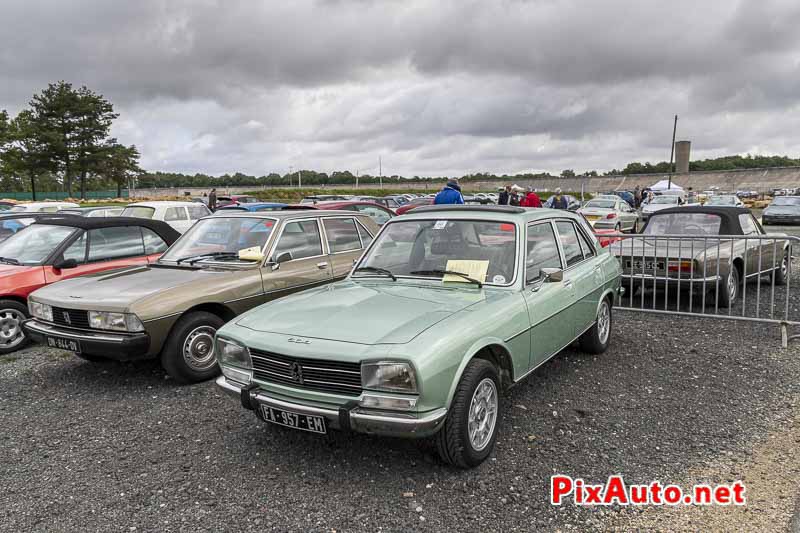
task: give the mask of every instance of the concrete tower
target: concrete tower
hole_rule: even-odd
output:
[[[675,151],[676,173],[689,173],[689,168],[691,142],[687,140],[683,140],[675,142]]]

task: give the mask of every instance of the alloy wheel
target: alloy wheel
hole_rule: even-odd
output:
[[[21,344],[25,337],[21,324],[25,317],[17,310],[7,308],[0,310],[0,347],[8,349],[13,348]]]
[[[470,405],[468,417],[468,431],[470,443],[475,451],[481,451],[490,443],[493,434],[498,412],[498,396],[495,382],[490,378],[484,378],[475,389]]]
[[[597,323],[598,337],[600,342],[604,345],[608,340],[610,333],[610,312],[608,304],[605,300],[601,305],[598,312]]]

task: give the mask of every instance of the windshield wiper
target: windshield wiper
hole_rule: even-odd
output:
[[[454,275],[459,276],[473,283],[477,284],[480,289],[483,285],[482,282],[467,275],[461,272],[448,270],[434,269],[436,270],[427,270],[413,271],[409,274],[427,276],[432,275],[441,275],[442,277],[445,275]]]
[[[396,276],[389,270],[387,269],[376,267],[366,266],[357,268],[352,272],[370,272],[378,274],[382,274],[390,277],[393,281],[397,280]]]
[[[185,261],[189,261],[189,264],[192,265],[196,262],[203,259],[210,258],[238,257],[238,253],[230,252],[214,252],[210,253],[189,256],[178,259],[174,263],[179,264]]]
[[[13,265],[20,265],[20,263],[18,260],[11,258],[0,257],[0,262]]]

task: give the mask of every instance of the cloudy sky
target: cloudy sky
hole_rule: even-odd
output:
[[[61,79],[87,86],[110,99],[121,116],[113,130],[122,143],[138,145],[145,169],[211,173],[288,171],[290,166],[328,171],[339,169],[375,173],[381,156],[384,174],[455,175],[478,171],[507,172],[609,169],[633,160],[668,160],[673,114],[679,114],[678,137],[693,140],[693,159],[738,153],[776,153],[800,156],[800,71],[800,3],[796,0],[583,0],[316,0],[162,0],[113,1],[105,0],[0,0],[4,22],[0,40],[0,107],[15,113],[49,82]]]

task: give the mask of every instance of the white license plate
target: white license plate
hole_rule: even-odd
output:
[[[265,405],[261,405],[261,411],[265,420],[272,423],[301,430],[323,434],[327,433],[325,418],[320,416],[308,415],[287,411],[270,407]]]
[[[81,346],[79,340],[61,338],[61,337],[46,336],[47,347],[62,349],[78,353],[82,352],[81,351]]]
[[[664,270],[664,263],[661,261],[647,261],[636,260],[632,261],[627,261],[627,268],[630,270],[637,271],[641,272],[643,270],[645,271]]]

